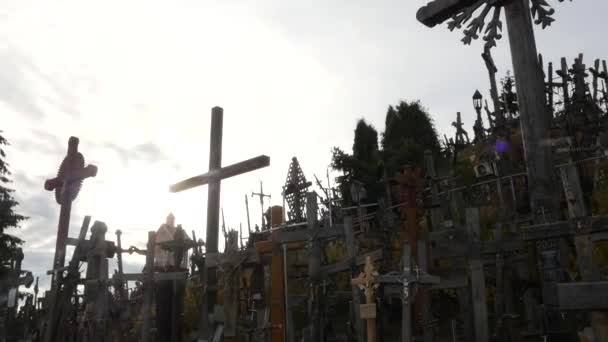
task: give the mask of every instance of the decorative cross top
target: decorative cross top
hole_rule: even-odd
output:
[[[359,276],[351,280],[351,285],[357,286],[363,290],[366,298],[366,304],[361,304],[360,309],[361,319],[366,320],[367,326],[367,342],[376,342],[376,325],[375,321],[376,317],[376,306],[374,297],[375,291],[379,286],[379,283],[377,282],[378,274],[374,267],[371,257],[367,256],[363,272],[361,272]]]
[[[68,143],[68,152],[61,164],[58,172],[57,177],[47,180],[44,186],[47,191],[55,191],[55,197],[58,204],[63,205],[74,200],[77,196],[82,185],[82,181],[87,178],[96,176],[97,172],[97,167],[93,165],[84,166],[85,162],[82,154],[78,150],[79,139],[76,137],[70,137]]]
[[[379,287],[379,283],[377,282],[378,274],[374,267],[371,257],[367,255],[366,260],[363,272],[361,272],[359,276],[351,280],[351,284],[357,286],[364,291],[365,297],[368,304],[374,301],[375,290]]]
[[[468,22],[467,28],[463,30],[464,34],[462,42],[468,45],[474,40],[479,38],[479,34],[483,32],[483,39],[488,47],[496,46],[496,40],[502,39],[502,23],[500,17],[502,8],[510,1],[522,1],[520,0],[501,1],[497,0],[433,0],[417,12],[417,19],[424,24],[430,27],[433,27],[444,22],[449,19],[448,27],[452,32],[455,28],[459,29]],[[550,25],[554,20],[553,15],[555,11],[545,0],[526,0],[526,5],[531,2],[530,10],[536,24],[541,24],[543,29]],[[485,23],[485,19],[493,9],[492,18],[486,27]],[[479,13],[473,20],[474,14],[481,9]]]

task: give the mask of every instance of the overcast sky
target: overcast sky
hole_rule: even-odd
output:
[[[471,97],[476,88],[488,95],[487,72],[480,56],[483,41],[468,47],[461,44],[461,32],[451,32],[444,26],[429,29],[415,20],[415,13],[426,0],[326,1],[260,0],[238,1],[31,1],[21,0],[0,2],[0,128],[12,145],[7,151],[20,211],[31,218],[15,233],[26,241],[24,267],[41,276],[51,267],[59,209],[52,194],[43,190],[44,180],[55,176],[71,135],[78,136],[86,161],[99,167],[97,178],[87,180],[73,206],[70,235],[77,235],[84,214],[107,223],[111,240],[117,228],[123,231],[123,245],[145,247],[146,231],[156,230],[170,210],[189,233],[193,228],[199,237],[205,235],[206,187],[177,194],[167,193],[170,183],[205,172],[208,166],[209,130],[211,107],[224,107],[223,166],[265,153],[271,157],[271,167],[222,182],[222,202],[228,227],[246,226],[244,196],[258,190],[261,179],[274,204],[281,204],[280,192],[292,157],[297,156],[308,179],[324,178],[333,145],[350,152],[356,120],[364,118],[382,132],[386,108],[400,100],[420,100],[432,115],[440,133],[454,134],[450,125],[459,110],[472,135],[473,114]],[[537,30],[537,43],[547,62],[586,53],[586,62],[608,56],[605,42],[607,1],[577,1],[560,3],[550,0],[556,9],[554,26],[546,31]],[[506,35],[493,52],[501,77],[511,67]],[[126,257],[127,271],[138,272],[143,264],[143,257]],[[252,224],[260,222],[259,201],[250,198]]]

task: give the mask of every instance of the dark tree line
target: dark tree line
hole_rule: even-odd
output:
[[[389,106],[386,116],[384,132],[382,132],[379,146],[378,131],[363,119],[359,120],[355,129],[353,149],[352,155],[347,153],[336,147],[332,151],[332,168],[343,173],[337,180],[342,196],[346,203],[352,203],[351,192],[351,184],[355,181],[361,182],[367,191],[367,198],[365,202],[375,202],[379,198],[384,196],[384,190],[383,179],[385,175],[389,178],[393,177],[404,165],[418,166],[422,167],[424,162],[424,151],[429,150],[435,153],[439,153],[441,149],[437,133],[431,117],[426,109],[417,101],[402,101],[395,106]]]

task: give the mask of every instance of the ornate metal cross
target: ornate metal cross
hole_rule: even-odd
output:
[[[84,166],[85,162],[83,156],[78,150],[79,139],[76,137],[70,137],[68,143],[68,149],[67,154],[60,166],[57,177],[47,180],[44,186],[47,191],[54,191],[56,201],[60,206],[60,212],[53,269],[58,269],[63,267],[65,262],[66,244],[68,236],[71,207],[72,202],[77,196],[82,185],[82,181],[87,178],[96,176],[97,172],[97,167],[93,165]],[[52,287],[55,287],[57,280],[54,272]]]

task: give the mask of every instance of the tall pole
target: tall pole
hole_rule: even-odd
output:
[[[209,180],[208,187],[207,227],[206,232],[206,253],[212,254],[218,252],[219,217],[220,213],[220,196],[221,184],[220,179],[213,179]],[[223,112],[222,107],[213,107],[212,112],[211,132],[210,139],[209,170],[212,172],[221,168],[222,152]],[[203,273],[207,279],[203,282],[207,284],[207,288],[204,298],[205,305],[202,314],[202,324],[201,329],[204,337],[209,337],[211,333],[209,323],[209,313],[213,311],[216,301],[217,290],[216,289],[217,280],[216,273],[211,270]]]
[[[247,219],[248,231],[250,235],[251,233],[250,216],[249,210],[248,199],[247,195],[245,193],[245,202],[247,215]]]
[[[331,184],[329,176],[329,167],[326,171],[326,173],[328,184],[328,201],[329,219],[329,223],[330,227],[333,227],[332,208],[332,195]]]
[[[546,218],[551,221],[557,219],[557,200],[559,196],[553,183],[553,171],[551,153],[550,132],[551,118],[546,105],[543,72],[539,63],[531,16],[529,12],[529,0],[512,0],[505,3],[505,9],[509,40],[520,111],[520,119],[528,177],[528,184],[532,210],[537,222],[542,221]]]

